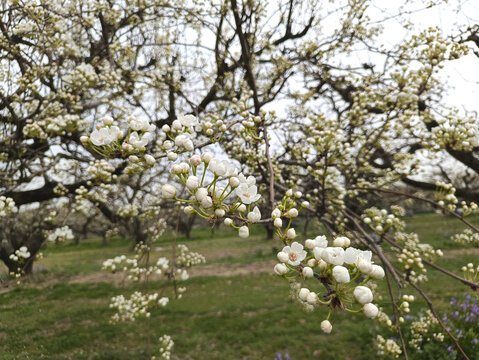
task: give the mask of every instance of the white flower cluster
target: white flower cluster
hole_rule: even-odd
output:
[[[17,212],[18,210],[13,199],[8,197],[2,196],[0,196],[0,217],[4,217],[8,214],[10,213]]]
[[[127,273],[127,277],[129,280],[138,281],[143,277],[147,277],[153,274],[161,275],[162,274],[166,274],[169,269],[169,260],[161,256],[154,265],[145,262],[145,256],[150,250],[148,246],[142,243],[135,245],[135,256],[132,258],[127,258],[125,255],[117,256],[115,258],[104,261],[102,270],[114,273],[120,271]]]
[[[177,119],[173,121],[171,127],[168,125],[163,125],[162,130],[161,139],[162,143],[160,146],[163,150],[168,151],[167,156],[170,161],[174,161],[178,158],[178,154],[184,152],[192,152],[195,147],[193,141],[197,137],[196,131],[199,130],[199,123],[196,117],[192,115],[180,115]],[[177,149],[174,149],[175,145]]]
[[[138,204],[134,203],[131,204],[127,204],[123,205],[117,210],[117,214],[122,218],[126,219],[127,218],[131,218],[139,215],[139,208]]]
[[[125,138],[125,134],[118,126],[113,125],[114,119],[109,116],[103,116],[97,125],[95,130],[89,136],[82,136],[80,139],[83,144],[91,146],[96,152],[108,158],[121,156],[128,159],[131,165],[128,169],[133,172],[141,168],[141,165],[148,167],[154,165],[156,161],[154,157],[144,153],[151,137],[151,133],[156,129],[155,125],[151,125],[146,119],[138,119],[132,115],[128,119],[129,127],[127,136]]]
[[[381,335],[377,335],[376,340],[376,348],[377,348],[380,355],[384,355],[389,356],[393,358],[397,358],[401,355],[402,351],[400,347],[395,340],[391,339],[389,339],[385,340]]]
[[[155,307],[163,307],[167,305],[170,300],[166,297],[162,297],[160,298],[158,293],[148,294],[144,294],[136,290],[129,299],[121,295],[112,298],[112,302],[109,307],[117,309],[117,313],[112,316],[111,321],[114,323],[129,321],[135,321],[139,317],[150,317],[151,313],[148,311]]]
[[[83,131],[88,123],[87,121],[82,121],[78,115],[70,114],[62,114],[60,115],[51,117],[49,116],[43,119],[39,119],[32,121],[30,120],[23,129],[23,133],[26,138],[34,138],[45,139],[51,136],[67,135],[71,136],[73,132],[79,131]],[[48,110],[53,113],[63,112],[62,104],[53,101]]]
[[[451,238],[454,242],[465,245],[466,244],[477,246],[479,245],[479,233],[475,232],[471,229],[465,229],[462,233],[453,235]]]
[[[189,114],[187,115],[180,115],[177,119],[172,122],[171,126],[167,125],[163,125],[159,141],[159,146],[161,150],[166,152],[167,158],[171,161],[176,161],[181,153],[194,151],[195,147],[194,141],[198,136],[197,132],[202,131],[208,138],[209,136],[211,142],[215,142],[219,140],[227,129],[227,127],[221,119],[210,119],[215,122],[207,121],[200,123],[194,115]]]
[[[365,210],[363,215],[363,219],[364,223],[368,224],[371,229],[375,232],[380,235],[386,233],[391,229],[398,231],[403,230],[406,224],[401,220],[393,213],[388,214],[388,211],[385,209],[377,209],[376,207],[372,207]],[[392,207],[392,210],[400,214],[405,212],[403,210],[402,213],[398,207]]]
[[[437,333],[429,334],[430,330],[438,323],[438,321],[431,311],[427,310],[425,315],[421,316],[418,321],[412,322],[410,330],[412,338],[409,343],[415,350],[420,350],[425,339],[428,342],[432,340],[437,340],[441,341],[441,336],[437,336]]]
[[[81,63],[67,75],[63,77],[63,80],[69,84],[73,88],[87,88],[92,86],[96,84],[99,80],[99,78],[94,68],[91,64]]]
[[[201,155],[194,155],[189,159],[189,163],[183,162],[172,165],[171,171],[177,178],[189,191],[190,199],[180,199],[176,197],[177,189],[174,185],[164,184],[161,188],[162,197],[166,199],[172,199],[190,204],[183,209],[186,214],[196,214],[208,220],[226,217],[224,221],[225,225],[239,229],[239,236],[245,238],[249,236],[249,230],[247,224],[251,222],[258,222],[261,218],[261,213],[256,206],[251,212],[251,204],[259,200],[261,196],[256,185],[256,179],[251,176],[246,178],[243,174],[239,174],[235,166],[230,161],[215,159],[210,153],[206,152]],[[206,181],[206,170],[210,171],[213,178],[210,182]],[[204,163],[203,174],[199,175],[198,168]],[[235,226],[233,218],[243,225]],[[231,194],[233,199],[227,203]]]
[[[91,178],[101,183],[110,183],[113,178],[112,174],[116,169],[108,163],[105,159],[100,159],[102,160],[97,160],[90,162],[89,167],[86,169]]]
[[[28,259],[31,255],[26,246],[23,246],[16,250],[15,253],[10,255],[9,258],[14,261],[17,262],[23,263],[25,261],[24,260]]]
[[[447,208],[450,211],[455,211],[458,201],[455,195],[456,189],[451,185],[453,184],[449,184],[442,182],[436,182],[436,188],[435,199],[439,206]]]
[[[479,280],[479,264],[475,269],[473,263],[468,263],[467,265],[462,267],[461,270],[463,273],[464,278],[470,281],[475,282],[477,283]]]
[[[173,348],[174,344],[174,342],[170,336],[168,335],[164,335],[159,338],[160,345],[159,352],[160,353],[159,357],[153,356],[152,356],[151,360],[170,360],[171,356],[171,352]]]
[[[74,236],[72,231],[68,226],[64,226],[60,228],[57,228],[52,232],[49,233],[47,237],[47,241],[59,243],[62,243],[68,240],[73,240]]]
[[[325,305],[331,308],[345,308],[347,304],[352,305],[354,301],[360,304],[366,317],[373,318],[377,316],[379,310],[373,303],[373,293],[369,287],[364,286],[370,279],[382,279],[385,275],[383,268],[371,262],[371,251],[363,251],[350,246],[350,240],[345,236],[336,237],[333,242],[333,246],[328,246],[328,242],[325,236],[319,236],[314,239],[305,240],[305,247],[297,241],[285,247],[277,255],[280,262],[273,267],[275,274],[289,278],[306,279],[316,278],[324,284],[331,284],[336,290],[327,289],[321,300],[318,294],[305,287],[301,288],[298,293],[298,299],[312,307],[320,305]],[[358,285],[355,280],[366,274],[367,278]],[[332,327],[329,321],[323,326],[330,331]],[[348,293],[353,292],[353,299]]]
[[[479,146],[479,129],[476,118],[460,116],[453,114],[450,115],[436,120],[439,125],[432,128],[431,135],[431,144],[435,144],[436,150],[447,147],[448,146],[455,150],[470,151],[475,147]]]
[[[430,259],[443,256],[443,252],[439,249],[435,250],[431,245],[424,243],[420,243],[419,240],[418,235],[414,233],[409,233],[395,232],[395,241],[404,246],[398,258],[399,263],[402,264],[404,270],[411,281],[415,283],[427,281],[426,269],[423,263],[423,258]]]
[[[190,251],[186,245],[180,244],[177,247],[177,252],[176,265],[180,267],[186,267],[188,268],[195,265],[196,265],[207,262],[204,256],[196,252]]]

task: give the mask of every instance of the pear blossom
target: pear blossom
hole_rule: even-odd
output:
[[[224,209],[219,208],[215,210],[215,216],[219,217],[219,218],[223,217],[226,213]]]
[[[345,250],[344,255],[344,262],[348,264],[355,264],[359,256],[360,256],[365,260],[371,261],[372,257],[372,252],[370,251],[364,251],[351,247],[350,247]]]
[[[250,204],[259,200],[261,196],[260,194],[257,194],[257,186],[255,185],[248,186],[246,183],[241,183],[236,189],[236,195],[240,197],[241,201],[245,204]]]
[[[129,124],[131,129],[134,131],[145,131],[143,132],[149,131],[150,127],[148,120],[141,118],[142,119],[133,118],[130,122]]]
[[[328,242],[325,236],[323,235],[319,235],[321,236],[318,236],[314,239],[308,239],[305,241],[305,245],[308,249],[312,249],[316,247],[321,248],[326,248],[328,244]]]
[[[235,174],[237,170],[236,169],[236,168],[233,164],[226,160],[221,160],[214,158],[210,160],[208,168],[212,171],[215,175],[223,177],[229,177]]]
[[[247,216],[248,220],[252,222],[256,222],[260,220],[261,218],[261,213],[258,207],[256,205],[251,213],[250,211]]]
[[[231,226],[233,224],[233,220],[231,218],[228,218],[224,219],[224,224],[227,226]]]
[[[135,131],[131,133],[128,140],[131,145],[135,148],[139,149],[146,146],[148,143],[148,138],[144,136],[142,136],[141,140],[137,132]]]
[[[256,184],[256,178],[252,176],[245,177],[243,174],[239,174],[238,177],[240,184],[246,184],[249,186],[257,185]]]
[[[90,135],[90,138],[91,142],[96,146],[98,146],[109,145],[112,141],[116,140],[111,137],[111,134],[108,128],[102,128],[98,130],[94,130]]]
[[[307,252],[306,252],[301,244],[297,242],[293,242],[290,246],[285,246],[282,250],[282,252],[286,253],[288,256],[288,264],[292,265],[293,266],[297,266],[306,258]]]
[[[350,241],[347,237],[342,236],[335,238],[333,241],[333,245],[337,247],[347,247],[350,245]]]
[[[193,115],[189,114],[185,115],[179,115],[177,119],[183,126],[188,127],[195,126],[199,125],[197,118]]]
[[[344,259],[345,253],[343,248],[339,247],[327,247],[321,251],[321,258],[328,263],[332,264],[333,265],[341,265],[344,263]]]
[[[274,221],[274,226],[280,228],[282,227],[282,222],[281,218],[276,218]]]

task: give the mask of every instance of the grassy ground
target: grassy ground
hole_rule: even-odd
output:
[[[0,359],[147,359],[147,328],[153,333],[151,349],[156,349],[158,336],[171,334],[175,342],[174,359],[274,359],[276,352],[289,353],[292,359],[370,359],[375,357],[371,343],[374,333],[373,323],[360,315],[333,313],[333,335],[323,335],[319,326],[325,310],[307,313],[288,300],[289,288],[287,282],[270,274],[279,244],[265,239],[261,229],[247,240],[237,238],[233,232],[221,230],[212,235],[209,229],[199,229],[192,240],[179,239],[179,243],[185,243],[191,250],[203,252],[208,263],[190,271],[192,276],[187,282],[187,292],[182,300],[172,301],[165,309],[153,313],[150,321],[142,319],[132,324],[113,325],[108,322],[113,312],[108,306],[110,297],[135,290],[131,284],[122,284],[117,276],[99,272],[102,263],[105,259],[130,252],[130,243],[123,239],[113,239],[108,246],[102,246],[100,239],[89,239],[77,245],[48,246],[39,264],[48,270],[44,273],[36,273],[19,287],[2,290],[0,294]],[[478,249],[461,249],[449,240],[449,236],[463,228],[457,220],[433,214],[422,214],[409,219],[408,231],[415,231],[436,247],[445,249],[445,256],[437,262],[457,273],[460,267],[468,262],[477,262]],[[464,287],[445,276],[431,271],[425,289],[444,309],[452,295],[466,291]],[[172,237],[168,233],[157,245],[157,254],[165,252]],[[151,288],[163,288],[163,284],[154,282]],[[424,303],[416,302],[413,307],[424,307]],[[479,217],[473,221],[479,224]]]

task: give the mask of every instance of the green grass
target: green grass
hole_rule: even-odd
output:
[[[147,359],[147,328],[151,333],[151,350],[157,349],[157,338],[165,333],[171,335],[175,342],[173,359],[183,360],[210,359],[274,359],[276,352],[289,353],[294,360],[309,359],[370,359],[375,356],[371,341],[375,335],[373,323],[362,316],[337,311],[332,315],[333,335],[324,335],[319,328],[325,315],[325,308],[308,314],[289,300],[289,287],[287,281],[267,273],[258,273],[255,268],[265,261],[274,259],[278,243],[264,239],[264,233],[262,227],[248,239],[239,239],[233,231],[219,229],[213,235],[209,229],[197,229],[192,239],[179,238],[177,243],[184,243],[192,250],[205,253],[212,272],[211,276],[193,277],[186,283],[187,291],[182,299],[173,301],[164,309],[154,311],[150,320],[141,319],[134,323],[114,325],[108,322],[113,312],[108,306],[112,296],[133,291],[135,287],[130,284],[123,288],[112,281],[95,282],[93,277],[105,259],[124,253],[131,253],[131,243],[127,240],[115,237],[108,246],[101,245],[100,239],[88,239],[76,245],[49,246],[43,250],[44,259],[39,262],[48,269],[46,273],[38,273],[13,290],[0,293],[0,359]],[[477,252],[465,252],[458,256],[452,255],[458,246],[445,237],[448,231],[460,231],[463,227],[457,220],[434,214],[423,214],[408,219],[408,231],[418,232],[423,239],[445,250],[445,258],[437,260],[439,264],[457,273],[459,268],[468,262],[477,262]],[[446,309],[450,297],[466,291],[465,287],[442,274],[429,271],[430,281],[423,286],[441,309]],[[251,268],[251,275],[215,276],[215,266],[221,273],[227,264]],[[161,248],[158,253],[166,253],[172,237],[172,233],[167,233],[155,246]],[[152,282],[151,288],[172,292],[163,283]],[[424,301],[411,304],[413,310],[425,307]],[[384,291],[386,282],[380,282],[380,286]],[[415,294],[409,288],[403,292]],[[479,217],[473,219],[477,225]],[[386,307],[390,304],[379,302]]]

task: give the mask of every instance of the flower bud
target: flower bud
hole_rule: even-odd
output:
[[[377,265],[372,265],[371,270],[369,273],[370,276],[375,279],[380,279],[384,278],[385,274],[384,270],[381,266]]]
[[[365,304],[363,308],[363,311],[366,317],[371,318],[371,319],[376,317],[378,315],[379,311],[376,305],[375,305],[371,303],[367,303],[369,304]]]
[[[198,155],[193,155],[190,159],[190,164],[194,166],[198,166],[201,162],[201,157]]]
[[[246,211],[247,210],[246,205],[242,204],[238,207],[238,212],[242,213]]]
[[[239,181],[238,177],[232,176],[231,178],[230,176],[229,183],[232,188],[236,188],[237,187],[240,185],[240,179]]]
[[[302,299],[300,300],[306,301],[307,299],[307,297],[310,293],[309,289],[305,288],[301,288],[298,294],[299,299]]]
[[[212,153],[206,152],[201,155],[201,157],[202,161],[206,163],[207,165],[210,162],[213,157]]]
[[[306,300],[310,305],[314,305],[318,303],[318,297],[316,293],[312,292],[310,292],[307,296]]]
[[[82,136],[81,135],[80,140],[82,143],[87,143],[89,141],[89,137],[87,136]]]
[[[215,215],[219,218],[223,217],[225,214],[226,213],[224,209],[219,208],[215,210]]]
[[[294,193],[294,197],[297,198],[301,198],[302,197],[302,193],[299,191],[298,191]]]
[[[362,286],[358,286],[354,289],[353,293],[355,298],[359,303],[364,304],[371,303],[373,300],[373,295],[371,291],[368,287]]]
[[[310,259],[307,261],[307,265],[312,268],[312,267],[316,266],[317,262],[315,259]]]
[[[170,132],[171,129],[170,126],[165,124],[165,125],[162,126],[162,131],[166,133]]]
[[[294,228],[290,228],[290,230],[289,228],[286,234],[286,236],[288,239],[292,239],[296,238],[296,233]]]
[[[197,189],[200,183],[200,179],[198,177],[191,175],[193,176],[189,176],[186,182],[186,187],[191,191]]]
[[[168,160],[172,161],[176,161],[178,157],[178,154],[174,152],[169,152],[167,155]]]
[[[195,211],[193,207],[191,206],[186,206],[184,209],[184,213],[187,214],[193,214]]]
[[[170,184],[164,184],[161,189],[162,197],[166,199],[171,199],[175,197],[176,193],[176,187]]]
[[[290,189],[286,192],[286,196],[289,197],[290,197],[294,194],[293,193],[292,189]]]
[[[306,278],[312,278],[314,275],[314,273],[311,267],[307,266],[305,267],[304,267],[302,271],[302,275]]]
[[[273,219],[280,218],[281,216],[281,211],[277,208],[275,208],[272,212],[272,217]]]
[[[180,130],[182,129],[182,125],[180,121],[178,120],[174,120],[172,124],[172,128],[175,130]]]
[[[362,273],[369,274],[372,269],[372,266],[370,261],[365,259],[361,256],[359,256],[356,262],[356,265],[357,267]]]
[[[295,208],[293,208],[289,210],[287,214],[288,217],[293,218],[298,216],[298,210]]]
[[[249,229],[248,227],[244,225],[239,228],[239,237],[244,238],[248,238],[249,236]]]
[[[208,192],[207,189],[203,188],[198,188],[195,194],[196,199],[201,202],[202,201],[208,196]]]
[[[224,224],[227,226],[231,226],[233,222],[234,221],[230,218],[226,218],[224,221]]]
[[[139,159],[138,157],[134,155],[130,155],[128,158],[128,162],[129,161],[132,163],[136,163]]]
[[[280,262],[284,263],[288,262],[289,258],[288,254],[285,252],[281,252],[283,251],[279,252],[278,251],[277,257]]]
[[[322,331],[328,334],[331,333],[332,329],[332,324],[327,320],[323,320],[320,326]]]
[[[146,163],[147,164],[151,166],[155,164],[156,160],[155,159],[152,155],[146,154],[145,156],[144,154],[144,159]]]
[[[278,264],[276,264],[274,268],[274,272],[278,275],[281,275],[279,276],[286,274],[288,272],[288,268],[284,264],[280,263]]]
[[[333,268],[333,276],[335,280],[339,283],[347,283],[350,281],[350,277],[348,269],[342,266],[338,265]]]
[[[281,218],[276,218],[274,221],[274,226],[278,228],[282,227],[282,222]]]
[[[301,203],[301,207],[305,208],[309,208],[310,204],[308,201],[304,201]]]

